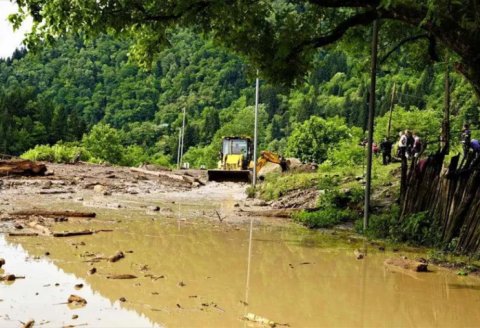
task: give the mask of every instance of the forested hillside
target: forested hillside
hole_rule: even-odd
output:
[[[240,58],[187,31],[179,31],[170,38],[171,47],[161,52],[148,70],[128,61],[129,41],[103,36],[90,43],[75,39],[62,39],[52,48],[48,47],[35,54],[17,50],[10,59],[0,61],[0,153],[18,155],[38,145],[60,144],[56,149],[67,150],[94,161],[106,161],[116,164],[135,165],[141,162],[151,162],[167,165],[175,163],[183,108],[188,112],[185,138],[186,160],[195,166],[203,165],[212,166],[216,163],[220,137],[228,135],[251,135],[253,131],[254,69]],[[340,47],[318,51],[313,70],[306,76],[304,82],[288,88],[261,81],[259,136],[260,147],[305,160],[321,162],[327,158],[340,161],[346,157],[334,154],[336,145],[345,148],[357,144],[363,136],[368,95],[368,53],[363,54],[359,51],[349,55]],[[437,140],[442,116],[444,87],[443,74],[445,67],[442,63],[421,67],[410,65],[408,51],[394,53],[387,69],[379,70],[377,116],[382,116],[390,110],[394,83],[396,87],[392,134],[404,128],[416,129],[427,140]],[[453,131],[458,130],[465,120],[477,127],[479,120],[478,103],[469,85],[459,76],[453,74],[452,93]],[[387,119],[378,119],[376,134],[377,140],[385,135]],[[53,150],[48,147],[38,147],[29,155],[36,157]]]

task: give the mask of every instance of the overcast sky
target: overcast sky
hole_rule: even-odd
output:
[[[24,23],[21,29],[14,32],[12,27],[7,18],[10,14],[16,12],[16,5],[12,3],[8,0],[0,0],[0,58],[5,58],[11,56],[14,50],[21,45],[25,32],[29,30],[31,26],[31,22]]]

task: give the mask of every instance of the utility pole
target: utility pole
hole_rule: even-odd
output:
[[[254,188],[256,187],[257,169],[256,171],[257,155],[257,140],[258,120],[258,116],[259,94],[259,84],[258,69],[257,71],[256,85],[255,100],[255,111],[254,120],[255,118],[254,127],[254,140],[253,167],[253,175],[252,184]]]
[[[392,91],[391,99],[391,103],[390,108],[388,125],[387,132],[387,138],[390,138],[391,134],[391,129],[392,117],[394,105],[394,101],[396,89],[396,83],[394,83]]]
[[[178,140],[177,157],[177,169],[180,169],[180,159],[181,145],[182,133],[182,129],[180,128],[178,128],[179,134]]]
[[[373,140],[374,118],[375,110],[376,74],[377,66],[378,38],[378,20],[373,21],[371,57],[371,76],[368,123],[368,132],[367,167],[366,178],[365,195],[364,216],[363,225],[364,231],[367,229],[369,220],[370,198],[372,171],[372,160],[373,154],[372,150]]]
[[[184,145],[185,127],[186,109],[184,106],[183,111],[183,117],[182,128],[181,139],[180,156],[180,166],[181,166],[183,161]]]

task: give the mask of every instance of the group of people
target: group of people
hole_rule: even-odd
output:
[[[407,159],[414,158],[418,158],[425,148],[420,137],[414,132],[407,130],[400,132],[397,147],[397,157],[401,159],[405,158]],[[480,141],[476,139],[471,139],[471,131],[468,124],[464,124],[461,135],[461,141],[464,152],[464,157],[466,159],[471,149],[475,155],[475,161],[480,161]],[[378,147],[376,143],[372,143],[372,150],[375,155],[382,154],[383,165],[386,165],[392,162],[392,151],[394,143],[390,138],[385,137]],[[361,144],[366,147],[366,140]]]
[[[400,132],[400,138],[398,144],[397,157],[401,159],[405,157],[406,158],[416,158],[420,155],[423,150],[423,145],[421,140],[419,136],[415,133],[410,132],[409,130],[405,130],[404,132]],[[394,143],[389,137],[385,137],[378,146],[375,142],[372,144],[372,148],[373,154],[377,156],[381,153],[383,165],[386,165],[392,162],[392,152]],[[367,141],[365,140],[360,144],[365,147],[367,145]]]
[[[412,158],[418,158],[423,150],[423,145],[421,140],[419,136],[414,132],[408,131],[410,130],[406,130],[399,133],[398,149],[397,153],[399,158],[407,157],[407,159]]]
[[[400,132],[397,151],[397,157],[401,159],[404,158],[418,158],[423,150],[423,146],[422,142],[420,138],[416,133],[407,130]],[[375,154],[381,153],[383,165],[386,165],[392,162],[392,151],[394,143],[389,137],[385,137],[380,144],[380,148],[374,143],[372,147]]]

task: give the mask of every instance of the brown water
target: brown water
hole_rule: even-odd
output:
[[[27,237],[5,238],[0,235],[0,257],[6,258],[5,272],[26,276],[26,280],[19,280],[11,284],[0,283],[0,327],[19,327],[19,321],[34,319],[44,327],[57,327],[68,324],[87,324],[91,327],[151,327],[157,325],[171,327],[232,327],[259,326],[240,319],[248,312],[294,327],[474,327],[480,325],[480,279],[471,277],[460,277],[451,272],[433,267],[430,273],[403,273],[386,269],[383,264],[384,259],[400,254],[376,252],[373,247],[364,260],[356,260],[352,251],[361,242],[351,242],[328,233],[313,232],[288,224],[264,225],[254,224],[250,258],[249,253],[249,224],[219,224],[206,221],[163,219],[132,211],[103,211],[96,220],[88,222],[79,220],[61,224],[55,229],[111,228],[115,231],[81,237],[67,238]],[[104,261],[92,264],[87,262],[89,253],[110,256],[119,250],[125,251],[126,258],[115,263]],[[71,309],[64,303],[71,293],[87,298],[88,304],[83,308]],[[108,274],[133,274],[139,278],[130,280],[107,280]],[[99,271],[94,276],[86,273],[93,266]],[[80,290],[73,289],[76,282],[86,285]],[[70,319],[73,314],[80,315],[77,320]],[[121,303],[119,297],[125,297],[127,302]]]

